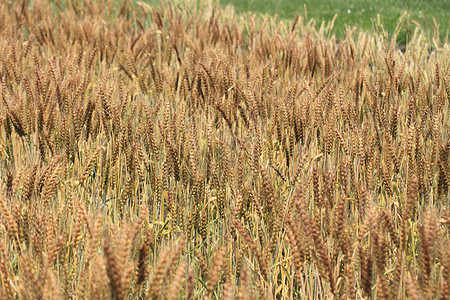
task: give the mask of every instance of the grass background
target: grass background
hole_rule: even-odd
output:
[[[219,0],[221,6],[233,5],[237,13],[245,13],[249,11],[261,14],[277,15],[282,19],[294,19],[297,14],[304,15],[304,7],[306,3],[308,18],[314,18],[318,27],[323,22],[328,23],[337,14],[333,32],[339,38],[344,37],[346,33],[345,24],[371,31],[382,29],[374,25],[379,20],[386,32],[390,35],[394,33],[398,21],[406,10],[410,15],[401,28],[397,41],[404,44],[408,42],[409,38],[414,32],[415,27],[419,24],[429,38],[433,38],[435,28],[433,16],[439,26],[438,36],[443,43],[448,35],[450,20],[450,0],[405,0],[401,1],[395,0],[363,0],[359,1],[341,0]],[[159,4],[159,0],[140,0],[152,4]]]
[[[304,5],[307,5],[308,18],[314,18],[319,25],[322,21],[328,22],[333,19],[334,15],[338,15],[335,24],[335,28],[337,36],[342,36],[345,32],[345,24],[362,28],[366,30],[372,30],[374,21],[379,13],[383,25],[388,33],[392,34],[396,27],[398,21],[406,10],[410,14],[410,19],[417,22],[427,31],[433,32],[434,27],[433,16],[439,26],[441,39],[445,36],[449,28],[450,4],[450,0],[432,0],[428,1],[418,0],[406,0],[402,1],[394,0],[363,0],[359,1],[339,0],[249,0],[245,1],[239,0],[220,0],[222,5],[232,4],[239,12],[249,11],[249,10],[262,13],[277,14],[282,18],[288,19],[293,18],[298,14],[304,14]],[[408,28],[404,26],[401,33],[400,38],[405,38],[408,33]]]

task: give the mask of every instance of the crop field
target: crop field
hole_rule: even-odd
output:
[[[152,6],[143,2],[103,0],[21,0],[0,2],[0,299],[450,299],[450,107],[450,45],[445,41],[428,39],[416,26],[405,48],[398,49],[395,35],[350,31],[338,41],[327,25],[315,29],[303,14],[287,21],[224,10],[207,0]]]

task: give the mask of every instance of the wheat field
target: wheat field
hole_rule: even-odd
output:
[[[427,40],[418,28],[404,51],[396,47],[396,37],[380,32],[366,33],[349,29],[346,38],[338,41],[331,32],[333,22],[316,29],[304,15],[288,22],[249,14],[237,15],[229,8],[221,10],[210,1],[187,1],[153,7],[142,2],[100,0],[96,1],[21,0],[0,2],[0,296],[6,299],[450,299],[450,133],[450,48],[447,40]]]

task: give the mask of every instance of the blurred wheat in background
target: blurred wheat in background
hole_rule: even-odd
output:
[[[450,299],[449,185],[450,179],[449,97],[450,93],[450,50],[447,42],[429,42],[417,29],[402,52],[396,46],[396,36],[348,31],[346,38],[338,41],[329,32],[331,25],[315,30],[302,15],[286,23],[232,12],[201,1],[155,7],[141,2],[81,1],[0,1],[0,177],[0,293],[3,299],[290,299],[371,298],[382,299]]]

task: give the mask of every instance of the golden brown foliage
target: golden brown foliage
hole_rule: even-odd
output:
[[[363,298],[447,298],[450,290],[449,226],[450,144],[449,130],[450,59],[448,43],[430,48],[417,31],[403,53],[395,47],[395,39],[381,34],[349,33],[345,39],[338,42],[326,27],[315,31],[310,22],[299,16],[293,22],[278,22],[275,18],[261,19],[251,15],[239,17],[206,3],[193,1],[177,6],[152,7],[142,2],[123,1],[116,8],[109,0],[57,1],[0,1],[0,294],[1,298],[38,299],[79,298],[94,299],[183,298],[296,299]]]

